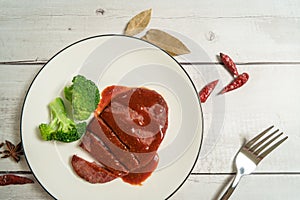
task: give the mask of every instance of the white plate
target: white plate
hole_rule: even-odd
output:
[[[27,161],[34,175],[47,192],[57,199],[91,199],[97,197],[104,199],[157,199],[165,199],[171,196],[185,181],[192,169],[198,157],[202,140],[203,126],[203,118],[197,92],[193,84],[187,74],[177,61],[162,50],[146,42],[136,38],[118,35],[103,35],[85,39],[67,47],[54,56],[42,69],[35,78],[31,85],[24,101],[21,123],[21,137]],[[74,172],[70,164],[70,157],[75,154],[90,159],[84,151],[77,146],[79,142],[69,143],[42,141],[39,136],[38,125],[49,121],[49,111],[47,106],[51,100],[58,96],[63,96],[62,92],[64,87],[71,83],[72,77],[81,74],[94,81],[101,91],[109,85],[121,85],[137,87],[142,86],[156,90],[164,97],[169,107],[169,126],[164,139],[158,151],[160,159],[158,167],[146,181],[140,186],[133,186],[118,179],[105,184],[91,184],[78,177]]]

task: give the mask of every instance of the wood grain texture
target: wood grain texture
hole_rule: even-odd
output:
[[[242,179],[240,184],[232,196],[231,200],[238,200],[242,199],[246,200],[259,199],[269,199],[280,200],[286,198],[290,200],[298,200],[299,196],[298,186],[300,183],[300,176],[287,176],[277,175],[273,176],[265,175],[250,175]],[[229,175],[205,175],[197,176],[191,175],[185,183],[169,200],[191,200],[198,199],[217,200],[220,193],[222,193],[223,189],[233,176]],[[10,186],[0,187],[0,192],[1,194],[0,199],[28,199],[41,200],[39,199],[49,200],[53,199],[38,183],[33,176],[28,175],[26,176],[35,180],[35,184],[29,184],[21,186],[16,186],[12,185]],[[285,185],[285,187],[281,186]]]
[[[214,119],[224,123],[218,135],[215,132],[216,138],[214,147],[210,154],[199,160],[194,171],[199,172],[228,172],[232,171],[232,161],[237,151],[244,141],[249,139],[263,130],[273,124],[282,131],[284,131],[290,138],[284,143],[280,149],[268,156],[261,164],[256,171],[284,172],[285,171],[299,171],[299,167],[300,155],[292,153],[297,151],[299,140],[298,134],[300,130],[298,123],[297,117],[300,113],[300,107],[296,106],[300,99],[300,97],[296,91],[300,89],[297,84],[298,80],[296,74],[300,73],[300,68],[294,65],[268,65],[260,66],[251,65],[247,66],[238,66],[239,72],[248,72],[250,76],[249,82],[241,88],[225,94],[225,112],[223,116],[221,112],[212,110],[209,106],[209,101],[213,98],[217,98],[216,93],[221,90],[216,90],[206,104],[203,105],[204,114],[204,118],[213,115],[218,116]],[[219,79],[225,84],[230,82],[232,79],[228,72],[224,70],[221,66],[218,66],[220,73]],[[206,129],[206,134],[212,134],[214,133]],[[204,128],[210,125],[205,123]],[[284,73],[281,71],[284,67]],[[292,160],[290,155],[293,155]],[[204,66],[198,66],[204,68]]]
[[[287,176],[277,175],[273,176],[263,175],[250,175],[243,178],[231,197],[230,200],[236,200],[269,199],[280,200],[286,198],[290,200],[297,200],[299,197],[299,192],[296,186],[300,184],[300,176]],[[232,176],[225,175],[210,176],[205,175],[201,176],[190,176],[187,182],[183,186],[171,199],[174,200],[205,199],[213,200],[217,200],[220,196],[225,188],[226,184],[230,182]]]
[[[255,0],[251,1],[241,0],[224,1],[216,0],[207,1],[201,0],[167,0],[161,1],[135,0],[129,1],[107,0],[98,1],[92,0],[80,0],[72,2],[58,0],[50,1],[26,0],[21,2],[12,0],[0,2],[0,142],[8,139],[15,143],[20,142],[20,119],[24,97],[32,80],[44,64],[61,49],[79,40],[96,35],[113,33],[122,34],[127,22],[138,12],[152,8],[152,18],[147,29],[137,37],[141,36],[150,28],[161,29],[179,38],[192,52],[188,55],[175,57],[181,62],[199,91],[207,83],[216,79],[220,80],[214,92],[202,107],[204,114],[204,140],[199,158],[193,171],[184,185],[171,199],[175,200],[208,199],[214,200],[230,180],[234,171],[232,162],[237,151],[244,141],[251,138],[272,123],[290,137],[286,142],[261,162],[254,174],[243,178],[231,199],[285,199],[294,200],[299,199],[300,167],[299,145],[300,141],[299,134],[300,130],[298,119],[300,114],[299,99],[300,101],[298,77],[300,73],[300,1],[296,0]],[[216,93],[233,79],[219,62],[217,55],[221,52],[230,55],[237,64],[240,72],[248,72],[250,76],[249,82],[242,88],[221,96]],[[0,199],[53,199],[35,180],[35,184],[20,186],[12,186],[0,187]],[[24,158],[17,164],[9,159],[0,159],[0,175],[8,173],[20,174],[34,179]]]
[[[258,0],[249,2],[249,1],[192,1],[146,1],[127,1],[107,0],[99,2],[91,1],[78,1],[73,4],[62,1],[43,2],[39,1],[26,1],[20,5],[17,1],[0,1],[0,35],[0,61],[6,61],[30,59],[42,60],[51,58],[54,54],[66,46],[84,38],[100,34],[115,33],[122,33],[128,21],[135,13],[149,8],[153,8],[153,16],[148,28],[157,28],[179,33],[190,39],[207,52],[209,59],[204,61],[215,61],[218,53],[223,51],[233,56],[238,62],[259,61],[300,61],[299,50],[300,32],[300,22],[299,18],[300,8],[299,1],[295,0],[283,1],[274,1],[270,0],[262,2]],[[188,47],[193,53],[193,47]],[[96,11],[102,9],[101,13]]]

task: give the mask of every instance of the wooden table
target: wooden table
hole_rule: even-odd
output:
[[[205,122],[203,150],[194,169],[186,182],[171,199],[177,200],[204,199],[216,199],[220,192],[233,176],[233,158],[244,140],[250,138],[268,126],[273,124],[287,134],[289,138],[284,144],[265,159],[253,174],[243,178],[231,199],[299,199],[300,171],[300,127],[298,122],[300,114],[300,86],[299,82],[300,70],[300,2],[296,0],[274,1],[270,0],[238,1],[169,0],[159,1],[136,0],[130,1],[108,0],[96,1],[92,0],[70,1],[12,1],[0,1],[0,141],[9,140],[17,144],[20,140],[20,117],[24,97],[32,80],[45,63],[57,52],[71,43],[90,36],[109,33],[121,33],[130,18],[141,11],[149,8],[153,9],[152,18],[148,28],[156,28],[179,33],[195,42],[208,56],[194,57],[186,61],[180,57],[176,58],[189,71],[191,63],[206,77],[200,77],[198,73],[189,72],[194,82],[198,82],[199,89],[207,82],[217,78],[224,84],[230,82],[231,77],[216,57],[220,52],[226,53],[234,59],[240,72],[249,72],[250,81],[242,88],[224,95],[219,107],[213,111],[212,101],[216,94],[212,96],[208,102],[202,105]],[[18,186],[14,185],[0,187],[0,199],[53,199],[42,188],[34,178],[23,156],[20,162],[16,163],[9,159],[0,159],[0,176],[9,173],[25,176],[34,179],[36,183]]]

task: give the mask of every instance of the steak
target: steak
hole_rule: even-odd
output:
[[[97,166],[108,172],[116,177],[121,177],[124,181],[135,185],[139,185],[150,176],[157,166],[159,160],[157,150],[165,135],[168,125],[168,106],[162,96],[155,91],[145,88],[130,88],[122,86],[108,86],[101,94],[101,100],[95,112],[95,116],[87,126],[87,130],[81,141],[80,146],[92,156],[100,165]],[[89,162],[81,162],[81,166],[86,165],[85,169],[91,166]],[[91,179],[84,178],[87,176],[79,176],[90,182]]]

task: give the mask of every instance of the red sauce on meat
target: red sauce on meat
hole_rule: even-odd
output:
[[[122,86],[110,86],[102,92],[100,105],[104,108],[96,109],[101,111],[97,117],[101,118],[111,127],[113,131],[117,132],[120,139],[129,147],[132,152],[142,152],[144,153],[157,150],[164,137],[168,124],[168,108],[166,103],[162,96],[153,90],[151,90],[144,88],[126,88]],[[102,101],[108,104],[104,107]]]
[[[141,168],[138,169],[143,172],[132,172],[127,175],[122,177],[122,180],[125,182],[129,183],[133,185],[141,185],[141,183],[145,181],[152,173],[156,168],[159,160],[158,155],[155,155],[151,161],[150,162],[150,163],[145,166]]]
[[[87,133],[84,135],[80,146],[85,150],[101,164],[104,170],[108,171],[122,179],[125,182],[135,185],[141,185],[152,173],[156,168],[158,164],[159,158],[156,152],[164,138],[168,125],[168,106],[162,96],[155,91],[145,88],[132,88],[121,86],[109,86],[102,91],[101,96],[101,100],[95,112],[95,117],[87,127]],[[91,167],[84,163],[82,169]],[[102,151],[102,156],[98,155]],[[107,159],[101,160],[102,157]],[[109,163],[107,160],[109,158]]]

